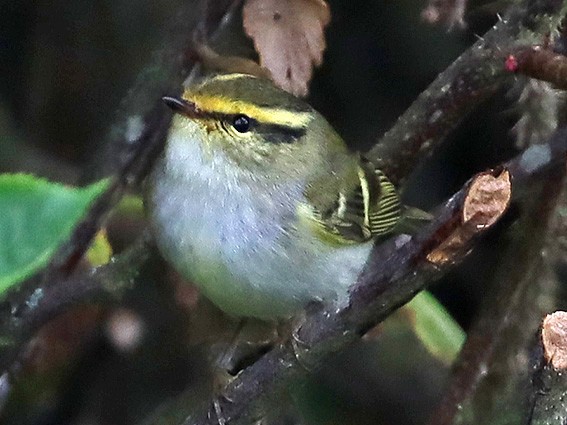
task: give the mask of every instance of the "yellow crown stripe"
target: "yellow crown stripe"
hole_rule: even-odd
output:
[[[313,118],[312,114],[308,112],[295,112],[280,108],[261,107],[255,104],[239,100],[230,99],[226,97],[196,94],[190,92],[186,92],[183,97],[187,100],[195,103],[198,108],[206,112],[225,114],[244,114],[262,123],[279,125],[294,128],[305,128]]]
[[[227,74],[221,74],[216,76],[211,79],[211,81],[231,81],[237,79],[241,79],[258,78],[255,76],[250,74],[238,73],[231,73]]]

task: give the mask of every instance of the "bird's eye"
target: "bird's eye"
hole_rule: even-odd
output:
[[[235,130],[241,133],[245,133],[249,131],[251,127],[251,120],[248,116],[241,114],[234,116],[234,118],[232,124]]]

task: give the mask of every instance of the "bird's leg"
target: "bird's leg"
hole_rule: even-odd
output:
[[[215,366],[220,369],[227,372],[232,375],[235,375],[232,372],[234,368],[234,360],[236,356],[238,349],[239,334],[240,334],[246,323],[247,319],[241,317],[238,322],[226,346],[222,349],[215,362]]]
[[[240,371],[256,361],[260,357],[265,353],[271,349],[278,340],[278,336],[275,324],[272,322],[266,322],[253,319],[240,319],[230,339],[222,349],[214,361],[216,368],[232,376],[237,375]]]

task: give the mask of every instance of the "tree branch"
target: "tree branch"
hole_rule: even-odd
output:
[[[545,37],[557,29],[567,10],[566,2],[546,0],[524,1],[510,8],[505,17],[464,53],[422,93],[390,129],[366,155],[370,159],[376,163],[394,183],[401,183],[415,168],[417,163],[431,153],[460,122],[471,111],[499,89],[511,77],[505,66],[505,61],[508,55],[525,50],[525,46],[530,46],[542,43]]]

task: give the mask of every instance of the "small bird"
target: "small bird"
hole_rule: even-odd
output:
[[[203,82],[186,90],[181,97],[163,97],[164,102],[175,112],[164,151],[149,176],[145,200],[151,227],[161,253],[183,276],[196,284],[205,296],[230,315],[268,320],[288,318],[313,301],[333,301],[341,304],[348,300],[348,288],[362,270],[375,239],[391,233],[399,224],[403,210],[394,186],[380,170],[359,155],[348,150],[346,144],[326,120],[307,103],[276,87],[268,80],[243,74],[226,74],[206,78]]]

